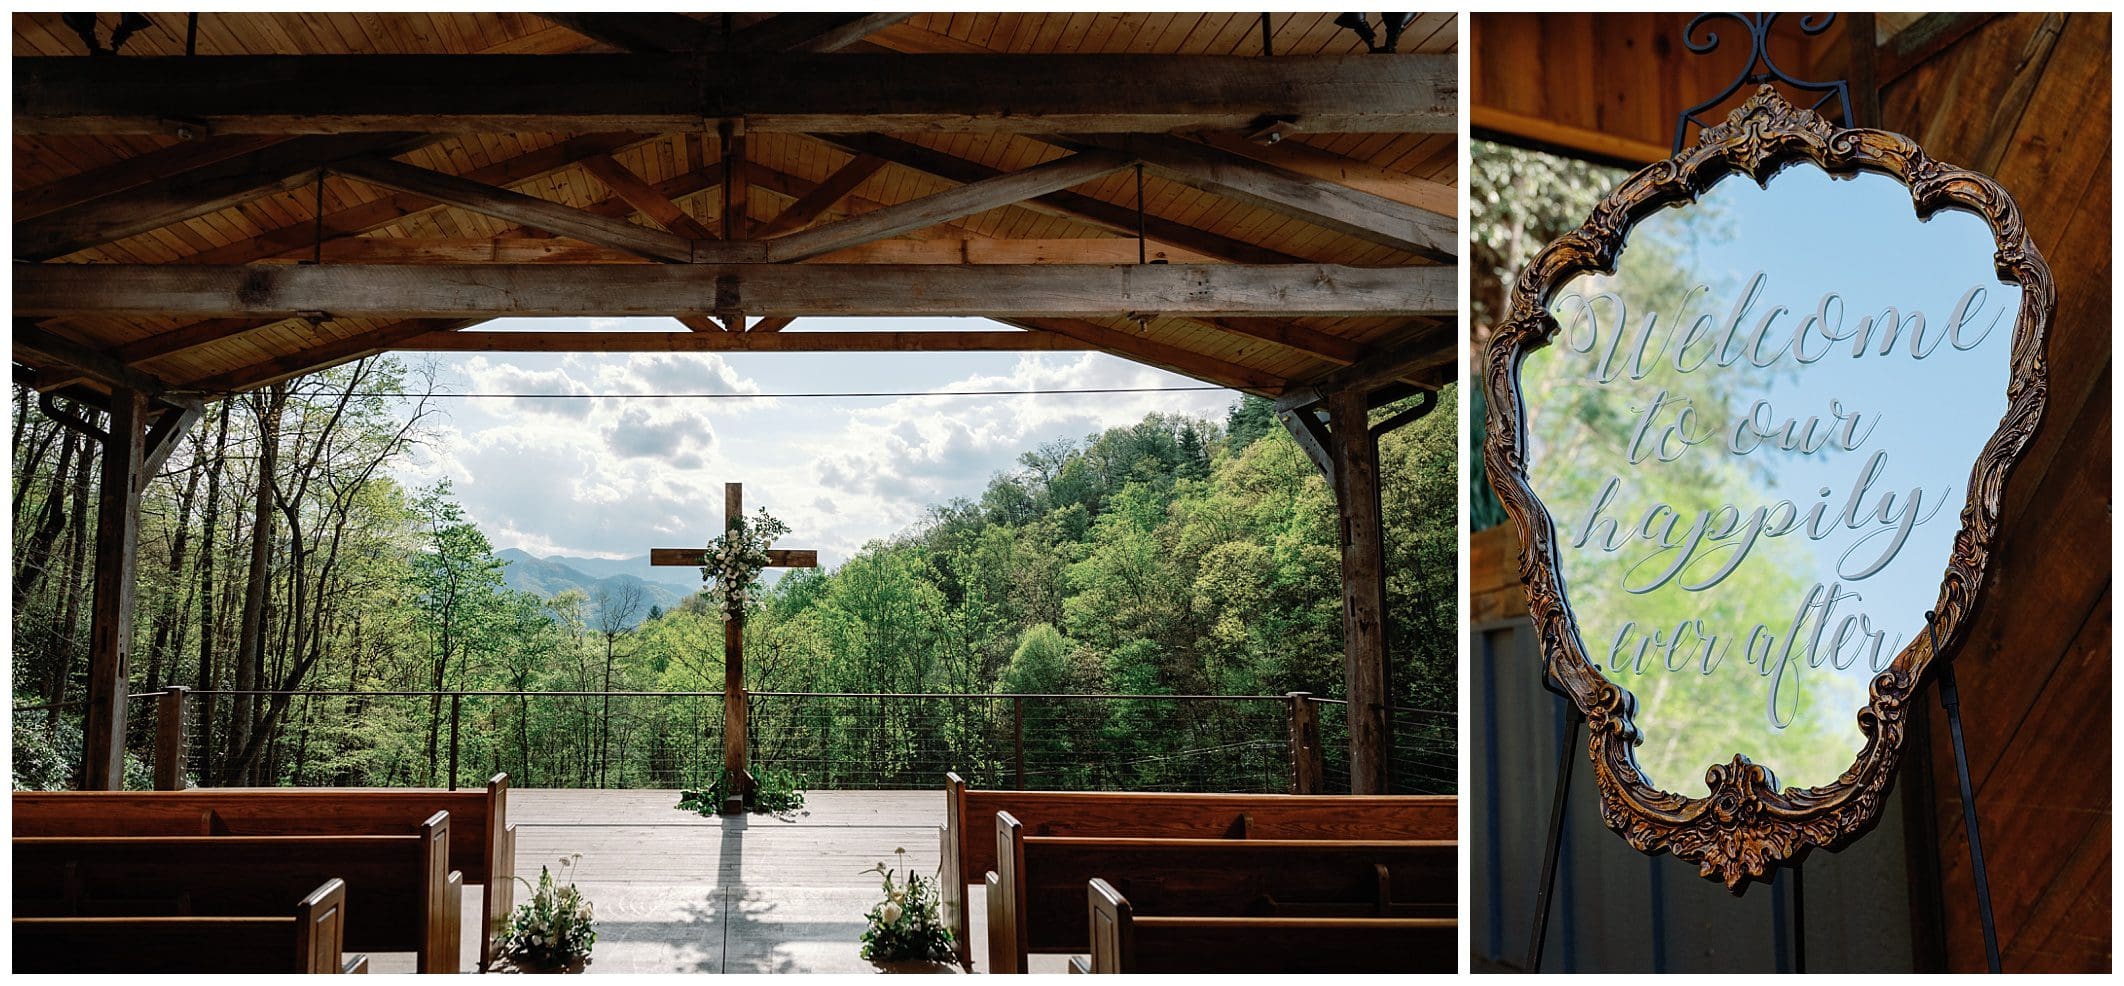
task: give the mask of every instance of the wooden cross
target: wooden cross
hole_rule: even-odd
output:
[[[725,801],[724,812],[743,811],[743,801],[751,796],[754,784],[748,765],[747,732],[747,704],[743,681],[743,621],[741,615],[724,622],[725,682],[724,762],[726,774],[733,779],[732,791]],[[702,567],[708,564],[705,548],[653,548],[650,553],[651,565],[665,567]],[[814,568],[819,564],[816,550],[769,550],[768,568]],[[742,483],[725,484],[725,515],[726,531],[736,528],[743,514]]]

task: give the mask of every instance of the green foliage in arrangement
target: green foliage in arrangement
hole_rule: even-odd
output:
[[[902,876],[896,868],[881,862],[865,872],[880,874],[884,898],[866,913],[867,926],[861,937],[860,957],[877,962],[914,961],[955,964],[954,935],[940,917],[937,877],[919,876],[910,869]],[[904,857],[905,849],[895,849],[896,856]]]
[[[503,952],[518,968],[540,970],[577,970],[589,961],[596,937],[593,905],[572,882],[558,885],[549,869],[543,866],[536,885],[517,878],[533,891],[530,900],[518,906],[512,917]],[[580,853],[559,860],[564,874],[580,861]]]

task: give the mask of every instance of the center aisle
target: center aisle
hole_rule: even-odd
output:
[[[510,793],[509,815],[518,827],[517,873],[535,882],[539,867],[580,852],[573,876],[595,906],[598,937],[590,973],[734,972],[739,973],[873,972],[878,970],[857,956],[864,914],[881,896],[877,876],[862,872],[882,861],[934,875],[939,862],[937,830],[944,820],[942,781],[936,791],[808,792],[806,812],[786,821],[762,815],[709,819],[676,810],[676,791],[515,790]],[[979,897],[975,897],[976,956],[985,953]]]

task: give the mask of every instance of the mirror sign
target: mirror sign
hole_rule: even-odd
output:
[[[1950,654],[1963,635],[1994,544],[2004,477],[2034,431],[2045,399],[2043,341],[2054,301],[2050,276],[2005,192],[1988,177],[1939,163],[1898,134],[1837,128],[1764,87],[1692,148],[1631,175],[1578,230],[1549,245],[1519,278],[1509,319],[1489,346],[1488,470],[1521,535],[1524,578],[1553,683],[1586,715],[1604,820],[1643,852],[1671,851],[1737,892],[1816,847],[1838,849],[1875,823],[1902,745],[1906,709],[1938,645]]]

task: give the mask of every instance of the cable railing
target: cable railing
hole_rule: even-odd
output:
[[[745,695],[749,770],[808,791],[933,788],[948,769],[980,787],[1067,790],[1222,792],[1348,791],[1350,774],[1346,702],[1307,695],[992,694],[756,692]],[[477,785],[499,771],[521,787],[669,789],[705,787],[723,768],[724,696],[718,692],[545,691],[252,691],[173,689],[134,697],[135,748],[154,763],[155,787],[252,785],[394,787]],[[1396,793],[1453,793],[1457,718],[1450,713],[1390,707],[1389,789]],[[277,727],[268,738],[232,735],[230,722],[256,718],[278,702]],[[1294,743],[1294,725],[1310,718],[1317,738]]]

